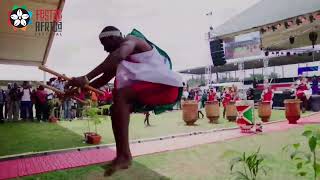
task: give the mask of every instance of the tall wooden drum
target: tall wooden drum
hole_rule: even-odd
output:
[[[220,109],[218,101],[207,101],[205,105],[206,116],[209,120],[209,123],[218,123],[219,116],[220,112]]]
[[[197,121],[198,117],[198,103],[195,101],[190,100],[192,101],[187,100],[189,101],[184,101],[182,104],[183,115],[183,119],[186,123],[188,125],[192,125]]]
[[[295,124],[298,122],[296,121],[300,119],[301,110],[300,109],[300,105],[301,101],[297,99],[287,99],[284,101],[285,107],[285,111],[286,117],[289,122],[289,124]]]
[[[258,112],[259,116],[263,122],[268,122],[270,118],[272,112],[271,108],[271,104],[270,101],[264,101],[260,102],[260,103],[258,107]]]
[[[235,121],[237,118],[237,110],[235,105],[235,101],[230,101],[226,106],[226,118],[230,121]]]

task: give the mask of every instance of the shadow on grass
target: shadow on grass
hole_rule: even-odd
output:
[[[120,170],[116,172],[110,176],[106,177],[104,175],[105,170],[110,169],[110,165],[95,165],[83,167],[64,170],[55,171],[47,173],[40,174],[32,176],[18,178],[15,180],[35,180],[39,179],[44,180],[59,180],[63,179],[70,180],[143,180],[168,180],[171,179],[151,169],[140,163],[133,161],[133,165],[129,168],[124,170]]]
[[[132,166],[127,169],[119,170],[115,172],[110,176],[107,176],[103,178],[106,179],[113,179],[130,180],[134,179],[153,180],[167,180],[171,179],[149,168],[142,164],[135,161],[133,161]],[[100,166],[102,167],[104,171],[108,171],[112,170],[110,164]],[[95,177],[96,179],[100,179],[103,174],[99,174],[100,177]],[[89,179],[90,178],[95,179],[90,175],[91,176],[87,178]]]

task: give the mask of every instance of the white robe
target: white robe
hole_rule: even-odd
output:
[[[176,87],[183,87],[182,81],[182,77],[177,73],[171,70],[170,71],[170,67],[169,60],[159,54],[159,53],[154,46],[153,49],[149,51],[136,54],[129,56],[130,61],[128,60],[123,60],[118,66],[116,76],[116,85],[117,89],[132,85],[136,81],[143,81],[162,84],[168,85]]]

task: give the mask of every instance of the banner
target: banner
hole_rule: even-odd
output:
[[[310,67],[302,67],[298,68],[298,75],[301,75],[305,72],[314,71],[318,71],[319,69],[319,67],[317,66],[312,66]]]
[[[253,32],[241,35],[223,39],[224,40],[224,44],[225,54],[226,59],[235,59],[239,58],[257,56],[261,55],[261,51],[260,47],[261,45],[261,41],[260,32]]]

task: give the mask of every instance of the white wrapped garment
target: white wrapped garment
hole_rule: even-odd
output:
[[[182,81],[182,77],[177,73],[171,70],[170,69],[170,65],[168,60],[164,57],[159,54],[159,53],[154,46],[153,49],[149,51],[136,54],[134,54],[128,57],[128,60],[123,60],[118,66],[116,76],[116,85],[117,89],[132,85],[136,81],[143,81],[162,84],[168,85],[176,87],[183,87]]]

